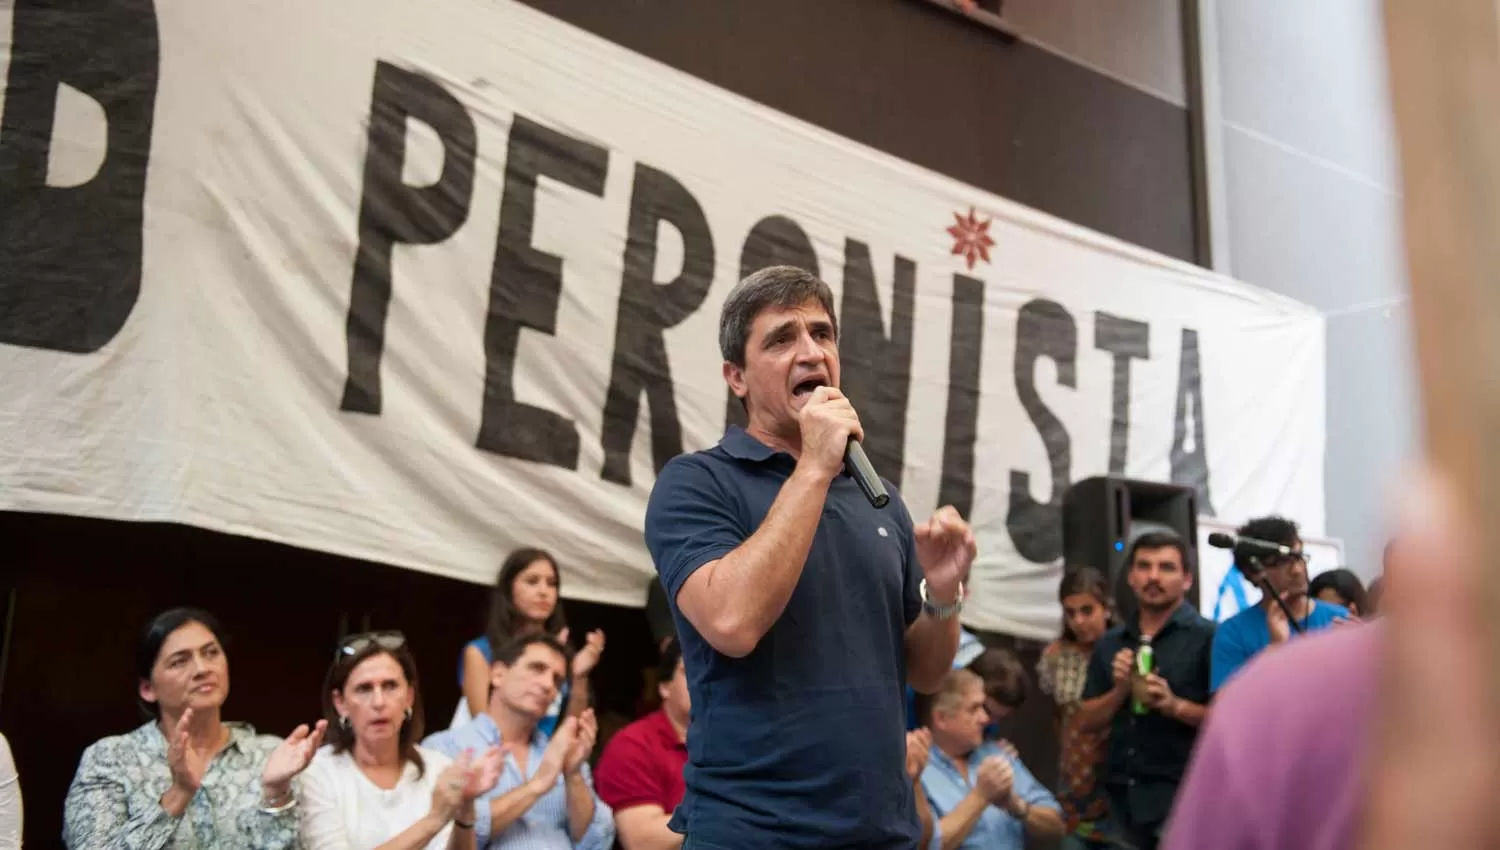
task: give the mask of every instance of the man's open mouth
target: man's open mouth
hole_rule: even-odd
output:
[[[799,397],[809,395],[818,388],[827,385],[827,380],[822,377],[814,377],[802,381],[793,386],[793,397]]]

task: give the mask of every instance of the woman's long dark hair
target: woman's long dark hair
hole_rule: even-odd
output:
[[[1059,586],[1058,599],[1060,603],[1068,597],[1081,594],[1093,596],[1105,610],[1108,625],[1114,625],[1114,612],[1108,587],[1108,581],[1101,571],[1093,567],[1082,566],[1067,570]],[[1077,638],[1073,633],[1065,615],[1062,627],[1063,639],[1070,643],[1077,643]]]
[[[150,683],[156,661],[167,638],[178,629],[192,623],[198,623],[208,630],[223,648],[226,642],[220,622],[210,613],[201,609],[189,607],[180,607],[167,610],[159,614],[146,624],[139,637],[136,649],[136,670],[138,681]],[[138,691],[136,699],[139,708],[146,719],[160,719],[160,704],[142,699]]]
[[[555,637],[566,625],[560,600],[561,575],[555,559],[545,550],[532,547],[524,547],[511,552],[502,564],[491,597],[486,634],[493,654],[516,637],[521,624],[521,617],[512,600],[513,587],[519,574],[535,561],[544,560],[552,566],[559,593],[559,600],[551,614],[543,625],[544,632]]]
[[[400,731],[400,753],[404,763],[409,761],[417,767],[419,778],[425,771],[425,765],[418,750],[418,743],[422,740],[425,729],[425,720],[415,659],[407,646],[391,649],[372,642],[354,654],[341,654],[330,667],[325,678],[323,690],[323,711],[327,724],[325,739],[337,754],[351,750],[355,742],[354,730],[343,726],[333,700],[333,692],[338,691],[341,695],[353,670],[367,659],[383,654],[390,656],[401,668],[413,693],[412,715],[403,724]]]

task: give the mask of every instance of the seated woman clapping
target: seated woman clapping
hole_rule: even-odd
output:
[[[158,615],[146,626],[137,647],[138,700],[151,720],[131,733],[102,739],[86,749],[64,804],[64,841],[69,850],[88,850],[125,847],[170,850],[177,848],[245,848],[249,850],[278,850],[296,847],[298,832],[294,779],[308,764],[323,737],[325,723],[300,727],[284,740],[258,735],[247,725],[222,722],[221,710],[229,691],[229,669],[218,622],[204,610],[175,608]]]
[[[377,632],[350,637],[341,644],[325,681],[323,700],[330,744],[319,750],[303,779],[302,829],[304,847],[314,850],[474,850],[474,800],[495,786],[502,764],[498,747],[480,753],[464,752],[454,759],[417,745],[423,735],[423,713],[415,661],[400,632]]]

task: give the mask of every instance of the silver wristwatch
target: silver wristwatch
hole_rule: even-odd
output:
[[[948,604],[937,604],[929,599],[926,578],[921,581],[919,588],[923,611],[934,618],[940,620],[944,620],[954,617],[962,611],[966,595],[966,590],[963,582],[959,582],[955,600]]]

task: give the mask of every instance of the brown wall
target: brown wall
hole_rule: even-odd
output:
[[[1021,41],[1009,43],[997,33],[918,0],[659,0],[628,2],[585,0],[524,0],[527,4],[736,93],[914,163],[1072,221],[1182,259],[1195,259],[1190,122],[1187,110]]]

